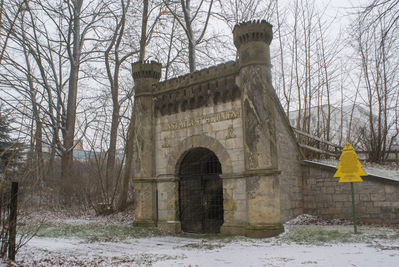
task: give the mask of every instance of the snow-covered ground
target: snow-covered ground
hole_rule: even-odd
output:
[[[389,228],[360,226],[360,234],[352,234],[354,228],[346,222],[336,221],[339,225],[328,225],[332,222],[321,222],[320,226],[314,216],[304,215],[285,224],[286,232],[275,238],[253,239],[242,237],[226,237],[194,235],[165,235],[135,238],[130,236],[125,238],[118,232],[118,240],[106,241],[102,238],[92,238],[96,231],[89,232],[90,238],[75,233],[76,229],[85,228],[92,225],[95,230],[99,223],[86,219],[58,221],[66,235],[61,237],[57,236],[50,237],[54,233],[34,238],[18,252],[16,262],[17,266],[374,266],[399,266],[399,228]],[[74,229],[71,236],[71,227]],[[312,225],[302,225],[312,223]]]
[[[109,266],[190,266],[364,266],[398,266],[399,260],[399,242],[387,249],[373,247],[366,243],[353,243],[316,245],[278,244],[268,239],[252,240],[239,240],[224,244],[216,241],[204,241],[190,238],[174,237],[154,237],[150,238],[129,239],[118,243],[109,242],[87,243],[77,239],[43,238],[35,238],[19,253],[17,259],[22,265],[39,266],[76,265]]]

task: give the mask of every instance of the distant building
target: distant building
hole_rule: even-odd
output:
[[[83,140],[81,139],[79,140],[74,140],[74,148],[79,150],[83,150],[84,148],[83,144]]]
[[[96,155],[98,157],[104,157],[106,153],[105,151],[99,151],[85,150],[83,144],[83,140],[75,141],[76,146],[74,150],[73,151],[73,157],[75,160],[84,161],[92,159],[95,159]],[[124,152],[121,148],[116,151],[116,160],[120,162],[122,162],[124,158]],[[46,155],[50,153],[50,146],[44,143],[43,147],[43,151]],[[58,154],[57,152],[57,156],[61,155],[60,151]]]
[[[330,105],[330,141],[334,143],[343,145],[349,135],[348,134],[351,130],[351,141],[355,140],[358,136],[360,129],[366,127],[368,130],[369,115],[368,111],[364,108],[358,105],[348,105],[343,107],[342,110],[338,107]],[[320,106],[315,106],[310,109],[310,114],[307,114],[305,119],[306,121],[310,120],[310,134],[317,135],[323,138],[325,136],[324,133],[327,127],[328,115],[328,104]],[[297,122],[299,110],[289,112],[289,119],[291,126],[297,128]],[[305,115],[303,109],[301,112],[301,116]],[[317,129],[317,122],[319,119],[319,129]],[[300,121],[303,122],[303,117]]]

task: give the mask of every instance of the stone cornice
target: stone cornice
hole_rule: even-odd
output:
[[[262,176],[277,175],[281,174],[281,170],[276,169],[272,168],[273,169],[261,169],[247,170],[242,174],[246,177],[251,176]]]

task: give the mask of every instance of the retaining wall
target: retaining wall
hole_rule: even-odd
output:
[[[303,183],[304,213],[315,215],[325,218],[340,218],[351,219],[352,215],[351,188],[349,183],[338,183],[338,178],[333,178],[336,169],[333,167],[311,162],[305,161],[303,168]],[[370,175],[363,178],[363,183],[355,183],[355,198],[357,215],[358,221],[369,223],[399,223],[399,181]]]

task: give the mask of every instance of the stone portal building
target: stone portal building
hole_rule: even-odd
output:
[[[234,42],[237,49],[238,61],[223,64],[163,82],[159,82],[161,75],[161,65],[154,62],[134,63],[132,69],[136,92],[134,111],[135,120],[134,177],[136,216],[135,224],[141,226],[155,226],[176,232],[183,231],[187,232],[235,234],[260,237],[275,235],[283,231],[283,222],[303,211],[302,195],[301,164],[302,157],[292,130],[276,95],[271,82],[270,43],[272,39],[272,26],[264,20],[237,25],[233,30]]]
[[[351,218],[351,204],[348,184],[338,184],[334,177],[335,167],[304,160],[295,137],[271,83],[271,70],[269,46],[272,39],[272,27],[265,20],[237,25],[233,30],[234,43],[237,48],[238,61],[224,64],[159,83],[161,75],[161,65],[154,62],[142,62],[133,64],[132,69],[136,93],[133,115],[134,139],[134,182],[136,213],[135,226],[155,226],[175,232],[219,233],[262,237],[276,235],[284,230],[282,223],[302,213],[309,213],[328,218]],[[356,198],[359,222],[399,223],[399,171],[397,178],[384,178],[371,175],[364,177],[364,182],[357,185]]]

